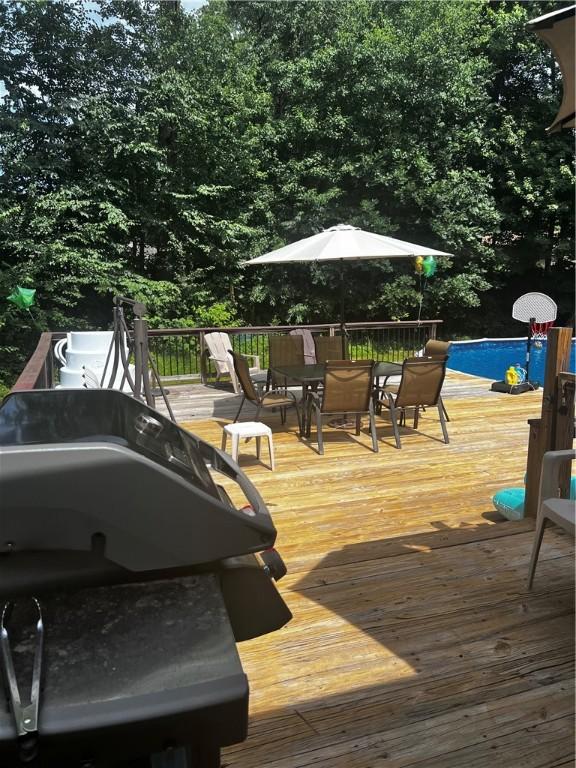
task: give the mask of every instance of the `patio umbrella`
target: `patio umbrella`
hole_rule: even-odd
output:
[[[552,132],[559,131],[563,128],[575,128],[575,16],[576,6],[569,6],[534,19],[527,24],[527,28],[537,34],[549,45],[553,52],[562,73],[563,85],[563,96],[560,108],[554,121],[547,131]]]
[[[375,259],[410,258],[432,256],[450,256],[450,254],[404,241],[365,231],[349,225],[340,224],[314,235],[244,262],[249,265],[272,264],[299,262],[313,262],[340,261],[340,279],[341,297],[340,322],[343,356],[345,352],[345,298],[344,263],[348,261]]]

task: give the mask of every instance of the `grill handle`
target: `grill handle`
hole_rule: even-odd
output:
[[[269,517],[270,515],[265,503],[254,485],[229,455],[212,445],[196,437],[198,441],[198,447],[206,463],[214,469],[231,479],[239,485],[250,505],[257,514],[265,515]]]

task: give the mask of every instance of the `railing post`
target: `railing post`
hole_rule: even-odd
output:
[[[205,352],[206,348],[205,338],[205,334],[203,331],[199,331],[198,337],[199,339],[199,350],[200,358],[199,363],[201,384],[207,384],[208,375]]]
[[[47,388],[52,388],[54,384],[54,354],[52,344],[51,346],[51,353],[47,356],[46,360],[47,366]]]
[[[545,452],[555,449],[571,448],[572,439],[568,440],[565,432],[561,435],[556,422],[556,415],[559,403],[558,376],[562,371],[568,371],[572,330],[571,328],[551,328],[548,332],[548,343],[546,362],[546,368],[543,392],[541,418],[529,420],[530,428],[526,476],[526,487],[524,511],[524,517],[536,517],[542,461]]]

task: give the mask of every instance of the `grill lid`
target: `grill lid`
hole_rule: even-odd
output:
[[[181,428],[145,404],[116,390],[36,390],[9,394],[0,409],[0,569],[2,573],[18,555],[29,557],[56,550],[89,552],[104,563],[137,572],[181,568],[215,562],[225,558],[259,552],[273,545],[277,534],[268,511],[256,489],[229,456]],[[249,504],[249,510],[236,509],[225,494],[219,492],[210,470],[224,474],[238,484]],[[42,567],[24,569],[33,581],[41,581]]]

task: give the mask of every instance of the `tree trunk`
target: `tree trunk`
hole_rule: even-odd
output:
[[[550,274],[554,247],[554,236],[556,225],[556,219],[553,218],[549,220],[547,231],[547,238],[546,249],[544,259],[544,270],[546,274]]]
[[[138,242],[139,254],[138,264],[139,266],[139,270],[142,275],[145,275],[145,271],[146,267],[145,262],[145,241],[142,235]]]

